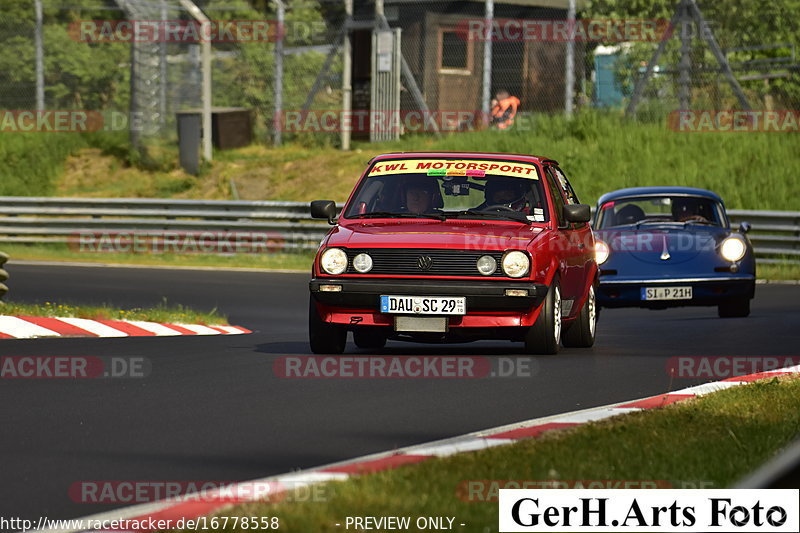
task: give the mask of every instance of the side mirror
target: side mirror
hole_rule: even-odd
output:
[[[738,230],[740,233],[744,234],[748,233],[751,229],[751,224],[748,222],[744,221],[740,223]]]
[[[571,205],[565,205],[563,211],[565,220],[574,223],[588,223],[591,218],[591,207],[587,204],[573,204]]]
[[[327,219],[331,225],[336,217],[337,211],[336,206],[334,201],[326,200],[318,200],[310,202],[310,213],[313,219]]]

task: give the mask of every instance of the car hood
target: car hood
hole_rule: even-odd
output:
[[[441,221],[432,220],[416,221],[403,220],[387,222],[360,222],[337,226],[333,229],[328,238],[328,246],[342,246],[352,248],[388,247],[393,248],[425,248],[503,250],[511,248],[523,249],[544,230],[541,226],[511,223],[510,224],[482,221],[453,220]]]
[[[600,230],[595,232],[596,237],[604,241],[611,248],[611,257],[627,257],[643,263],[665,265],[674,265],[691,261],[704,254],[712,253],[716,255],[716,250],[720,241],[730,234],[730,230],[726,228],[691,225],[684,227],[665,226],[643,229],[628,229]]]

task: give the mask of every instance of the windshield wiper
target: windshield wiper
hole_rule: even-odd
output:
[[[684,224],[684,223],[672,220],[641,220],[632,224],[637,230],[641,225],[648,224]]]
[[[638,230],[641,225],[650,224],[679,225],[684,228],[688,224],[694,224],[713,225],[717,224],[711,221],[689,220],[685,221],[665,220],[640,220],[635,223],[631,224]]]
[[[519,212],[486,211],[470,209],[465,211],[453,212],[446,212],[445,214],[449,216],[459,216],[468,215],[491,218],[499,218],[527,224],[530,224],[527,216]]]
[[[418,214],[406,212],[396,213],[398,212],[392,212],[380,211],[378,212],[374,212],[352,215],[347,218],[426,218],[444,221],[446,218],[444,215],[425,213]]]

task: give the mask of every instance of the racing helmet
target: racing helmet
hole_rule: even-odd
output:
[[[524,180],[517,178],[490,178],[487,182],[484,188],[484,197],[486,205],[505,205],[518,210],[523,206],[527,200],[526,195],[529,190],[529,186]],[[495,200],[495,196],[502,191],[508,191],[505,197]]]
[[[698,198],[686,197],[678,197],[672,199],[672,204],[671,208],[674,219],[679,221],[687,217],[698,216],[709,218],[708,208],[705,202]]]
[[[440,188],[436,179],[432,177],[414,176],[404,180],[400,188],[400,201],[403,208],[406,208],[406,194],[409,190],[416,189],[426,191],[430,196],[432,209],[438,209],[442,208],[444,203]]]

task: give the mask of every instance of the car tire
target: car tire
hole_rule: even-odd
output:
[[[525,349],[527,353],[541,355],[553,355],[558,353],[560,347],[561,335],[561,299],[560,286],[557,278],[554,279],[543,302],[539,316],[534,325],[530,327],[525,337]]]
[[[562,342],[565,347],[569,347],[584,348],[593,346],[595,341],[596,325],[598,316],[597,309],[595,288],[592,284],[589,289],[589,293],[582,308],[573,322],[564,332],[562,338]]]
[[[376,350],[384,348],[387,341],[387,337],[380,328],[373,326],[363,326],[357,327],[353,330],[353,339],[356,346],[362,349]]]
[[[718,309],[718,315],[722,318],[748,317],[750,313],[750,298],[738,298],[719,304]]]
[[[313,297],[310,297],[309,304],[309,342],[312,353],[317,354],[339,354],[343,353],[345,347],[347,335],[347,330],[341,326],[323,321],[318,312]]]

